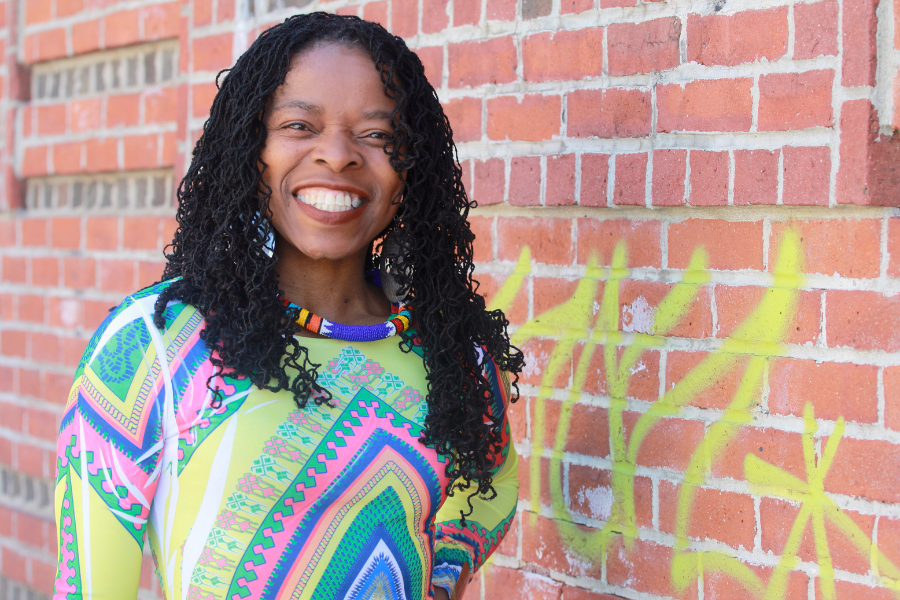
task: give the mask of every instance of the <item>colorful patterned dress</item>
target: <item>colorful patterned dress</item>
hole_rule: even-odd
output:
[[[475,499],[475,511],[462,529],[459,519],[467,494],[446,495],[445,457],[418,441],[427,411],[425,372],[420,354],[401,352],[397,337],[362,344],[304,337],[312,361],[322,364],[318,382],[333,393],[335,408],[313,405],[299,410],[288,393],[260,390],[241,377],[219,380],[226,396],[216,409],[206,383],[213,371],[206,345],[199,337],[205,321],[189,304],[171,303],[165,312],[166,330],[157,329],[152,322],[155,300],[165,283],[134,294],[110,314],[89,343],[68,399],[59,438],[56,498],[59,562],[54,599],[126,600],[136,598],[144,537],[148,538],[167,600],[272,599],[421,599],[433,597],[432,584],[451,589],[465,563],[477,570],[506,533],[517,503],[517,456],[510,440],[505,408],[509,394],[507,378],[486,355],[481,362],[495,393],[490,413],[503,420],[505,448],[494,469],[495,500]]]

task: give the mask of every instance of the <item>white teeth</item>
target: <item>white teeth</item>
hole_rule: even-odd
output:
[[[362,205],[362,200],[358,195],[321,188],[309,188],[301,191],[296,196],[301,202],[315,207],[320,210],[328,212],[341,212],[353,209],[358,208]]]

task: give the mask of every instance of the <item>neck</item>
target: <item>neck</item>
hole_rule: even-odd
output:
[[[287,299],[295,304],[331,321],[351,325],[365,325],[383,322],[390,313],[390,304],[379,289],[364,280],[365,250],[356,255],[339,260],[313,259],[301,253],[289,244],[277,239],[275,249],[278,259],[275,267],[279,278],[279,284]]]

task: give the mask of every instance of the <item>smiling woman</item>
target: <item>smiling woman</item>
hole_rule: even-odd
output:
[[[514,381],[523,366],[522,354],[510,344],[502,312],[487,310],[472,278],[472,234],[465,217],[469,209],[447,119],[416,55],[378,25],[352,18],[318,13],[293,17],[264,33],[225,75],[179,192],[178,226],[162,282],[135,293],[114,309],[89,343],[68,399],[58,446],[57,512],[59,563],[54,598],[135,599],[144,539],[149,539],[166,599],[407,599],[460,597],[468,580],[504,537],[517,504],[517,457],[510,439],[507,407],[516,397]]]

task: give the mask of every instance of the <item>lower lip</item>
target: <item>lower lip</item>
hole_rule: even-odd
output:
[[[357,219],[368,204],[363,203],[360,207],[353,209],[337,212],[324,211],[303,202],[295,198],[295,201],[298,203],[305,214],[314,220],[325,225],[341,225]]]

